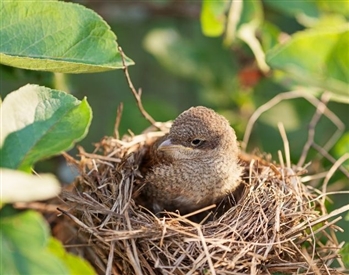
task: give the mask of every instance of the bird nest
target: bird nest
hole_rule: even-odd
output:
[[[66,245],[74,245],[76,251],[90,262],[99,274],[278,274],[344,274],[330,267],[336,259],[340,262],[338,252],[340,247],[335,236],[334,232],[340,229],[331,218],[341,212],[327,214],[325,206],[325,194],[318,190],[302,183],[302,176],[306,171],[302,167],[293,168],[273,163],[270,159],[241,153],[241,163],[244,167],[243,180],[244,187],[237,202],[231,203],[228,196],[221,204],[229,202],[229,208],[220,216],[216,215],[214,219],[204,219],[199,223],[193,222],[191,218],[200,212],[215,211],[214,205],[181,217],[178,213],[167,213],[157,216],[135,203],[134,199],[142,186],[140,173],[138,169],[145,151],[154,140],[167,132],[170,124],[157,124],[158,130],[152,128],[139,135],[128,135],[120,139],[105,136],[96,146],[94,153],[87,153],[80,148],[81,161],[69,160],[79,166],[80,174],[73,192],[63,192],[62,197],[66,204],[62,212],[70,218],[69,226],[73,233],[74,240],[66,241]]]

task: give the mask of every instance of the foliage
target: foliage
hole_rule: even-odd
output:
[[[348,43],[348,5],[337,3],[331,8],[322,2],[300,1],[296,2],[258,1],[233,1],[230,6],[224,1],[203,1],[201,13],[201,26],[203,34],[212,37],[223,36],[222,39],[193,36],[187,37],[183,31],[168,27],[151,30],[145,38],[145,48],[166,68],[172,73],[200,84],[202,101],[223,113],[232,123],[240,136],[244,130],[248,119],[256,108],[276,95],[289,90],[301,89],[304,94],[320,96],[325,90],[331,95],[330,99],[337,108],[339,115],[349,127],[349,121],[345,115],[349,101],[349,57],[347,53]],[[315,110],[304,102],[287,100],[270,109],[263,115],[256,127],[267,127],[266,131],[259,131],[259,143],[252,144],[268,152],[276,152],[277,148],[282,146],[278,131],[274,131],[278,122],[284,123],[291,141],[293,152],[292,159],[296,161],[307,138],[305,130]],[[327,132],[318,136],[319,144],[325,144],[329,138],[327,129],[331,126],[323,121],[318,127],[320,133]],[[279,140],[272,144],[269,140]]]
[[[1,271],[2,274],[55,274],[59,275],[68,274],[94,274],[93,270],[89,264],[78,257],[65,252],[62,244],[50,236],[50,231],[46,221],[42,218],[40,214],[34,211],[19,211],[14,209],[9,205],[1,209],[0,214],[0,243],[2,252],[0,258],[2,264]]]
[[[31,175],[35,162],[59,154],[63,151],[69,149],[86,135],[92,118],[92,111],[86,99],[81,101],[66,93],[37,85],[27,85],[8,95],[0,105],[1,123],[0,150],[0,166],[2,190],[0,216],[1,214],[1,274],[94,274],[93,269],[84,261],[76,256],[65,252],[61,244],[50,236],[47,223],[37,212],[15,210],[10,203],[48,199],[60,193],[59,181],[52,175]],[[68,73],[95,72],[122,68],[120,54],[117,50],[116,37],[107,24],[93,11],[76,4],[50,1],[5,1],[0,4],[0,14],[2,21],[0,51],[0,59],[2,64],[28,69]],[[133,63],[128,59],[128,65]]]
[[[86,100],[80,101],[68,94],[35,85],[27,85],[7,96],[0,107],[2,125],[0,143],[2,192],[1,203],[30,202],[30,201],[48,199],[61,193],[58,180],[52,175],[34,175],[30,174],[32,167],[38,160],[52,156],[70,148],[74,143],[86,135],[92,116],[92,112]],[[2,247],[1,260],[2,264],[1,269],[1,274],[36,274],[40,273],[55,274],[80,274],[84,270],[84,274],[93,274],[92,269],[78,259],[76,267],[69,267],[73,255],[62,256],[60,245],[54,240],[50,241],[57,244],[49,249],[49,231],[48,226],[43,218],[38,213],[31,211],[20,211],[12,209],[8,204],[0,210],[1,220],[0,234]],[[72,268],[78,272],[69,272]],[[22,171],[11,170],[17,169]]]
[[[53,255],[47,251],[47,245],[49,237],[49,229],[47,224],[39,214],[33,211],[28,211],[20,212],[8,206],[1,209],[1,232],[1,250],[2,274],[38,274],[42,273],[51,274],[69,274],[68,271],[62,262]]]
[[[349,103],[348,91],[349,79],[348,75],[349,69],[349,55],[345,53],[349,47],[349,40],[347,39],[349,34],[349,25],[343,24],[330,29],[323,30],[321,29],[311,29],[294,34],[292,38],[286,44],[278,46],[268,52],[267,61],[273,68],[280,69],[293,76],[300,83],[306,85],[310,85],[328,90],[332,92],[332,100],[337,100],[341,102]],[[315,52],[314,45],[317,45]]]
[[[349,270],[349,243],[346,243],[341,250],[340,253],[342,257],[343,262],[347,269],[348,268]]]
[[[117,69],[122,67],[120,54],[117,49],[116,37],[104,20],[91,10],[76,4],[57,1],[13,1],[1,1],[0,12],[2,22],[0,48],[0,56],[2,64],[28,69],[67,73],[98,72]],[[128,64],[132,64],[132,60],[128,60]]]
[[[91,110],[86,100],[80,101],[68,94],[47,88],[34,85],[27,85],[8,95],[3,102],[0,109],[3,116],[2,135],[0,142],[1,147],[0,152],[2,157],[0,161],[0,166],[13,169],[18,169],[24,171],[30,171],[34,163],[41,159],[45,158],[58,154],[62,151],[71,148],[74,142],[80,139],[86,135],[91,119]]]
[[[0,150],[1,155],[0,162],[2,181],[0,242],[2,251],[0,274],[35,274],[43,272],[49,274],[88,274],[93,272],[87,264],[64,251],[59,243],[49,236],[47,224],[35,211],[16,211],[12,206],[14,202],[41,200],[55,196],[59,191],[58,180],[52,175],[35,176],[30,173],[37,162],[69,149],[87,134],[92,118],[92,111],[86,99],[80,100],[61,91],[50,80],[58,80],[58,73],[69,73],[74,74],[100,72],[122,68],[120,54],[117,49],[116,36],[105,21],[93,11],[77,4],[46,0],[26,1],[10,0],[0,2],[0,60],[1,64],[24,69],[53,72],[55,76],[1,66],[1,74],[13,77],[16,84],[24,76],[41,84],[52,85],[54,89],[35,85],[27,85],[8,95],[0,106],[1,123]],[[346,117],[349,99],[348,23],[349,11],[347,3],[338,1],[231,1],[211,1],[203,0],[200,17],[188,26],[188,20],[181,24],[168,23],[151,26],[143,41],[145,49],[164,67],[174,75],[192,83],[199,93],[192,92],[184,102],[191,102],[190,97],[197,94],[200,103],[217,109],[229,119],[240,136],[246,126],[247,120],[256,108],[274,96],[288,90],[302,87],[304,92],[318,96],[325,90],[331,93],[330,104],[348,126],[349,122]],[[259,131],[259,143],[255,142],[262,150],[275,152],[281,145],[278,134],[274,129],[277,122],[283,119],[294,147],[292,158],[297,159],[306,138],[306,128],[314,111],[304,102],[287,101],[280,104],[263,115],[257,127],[263,127],[264,131]],[[108,103],[102,94],[106,83],[122,90],[115,82],[114,77],[94,88],[87,86],[98,99],[103,99],[102,108]],[[348,152],[348,131],[335,145],[332,153],[338,158]],[[317,127],[319,144],[325,144],[333,127],[326,121]],[[145,70],[154,71],[147,66],[153,61],[147,59],[146,69],[139,67],[142,81],[161,82],[161,77],[143,77]],[[132,111],[125,109],[127,128],[140,125]],[[166,106],[164,98],[161,104],[166,111],[161,118],[170,118],[177,110],[172,106]],[[153,1],[150,5],[156,6],[157,10],[171,6],[171,1]],[[159,94],[154,95],[155,101],[145,97],[152,109],[159,110]],[[125,32],[125,40],[134,34],[129,29],[132,23],[130,19],[120,32]],[[140,48],[140,44],[129,40],[126,51],[133,46]],[[158,85],[162,91],[173,89],[170,85]],[[87,83],[90,76],[82,81],[78,79],[76,86]],[[103,116],[101,124],[111,128]],[[100,137],[106,132],[94,131]],[[127,57],[127,64],[132,65],[133,61]],[[199,26],[204,35],[198,33]],[[347,245],[342,254],[346,255]]]

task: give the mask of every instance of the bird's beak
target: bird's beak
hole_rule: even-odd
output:
[[[177,144],[173,144],[171,141],[171,139],[166,139],[158,146],[158,150],[170,153],[182,151],[183,153],[183,150],[192,150],[192,149],[188,147],[184,147],[183,145]]]
[[[165,140],[158,146],[158,150],[164,151],[168,150],[174,146],[171,141],[171,139],[167,139]]]

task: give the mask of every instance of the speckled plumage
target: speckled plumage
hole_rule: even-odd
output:
[[[240,185],[241,168],[238,163],[238,146],[235,133],[225,118],[219,115],[212,110],[205,107],[192,107],[178,116],[173,123],[169,133],[155,142],[147,154],[142,170],[145,171],[143,195],[145,199],[145,206],[149,208],[155,213],[165,210],[170,211],[178,211],[182,214],[188,213],[217,202],[229,193],[233,192]]]

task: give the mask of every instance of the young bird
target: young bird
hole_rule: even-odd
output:
[[[231,193],[239,186],[242,169],[239,164],[238,156],[239,150],[234,130],[230,127],[229,123],[224,117],[205,107],[191,107],[179,115],[174,121],[168,134],[156,141],[145,156],[141,170],[144,174],[145,185],[142,191],[143,205],[155,213],[165,210],[170,211],[178,211],[182,214],[189,213],[215,203],[219,203],[225,196]]]

